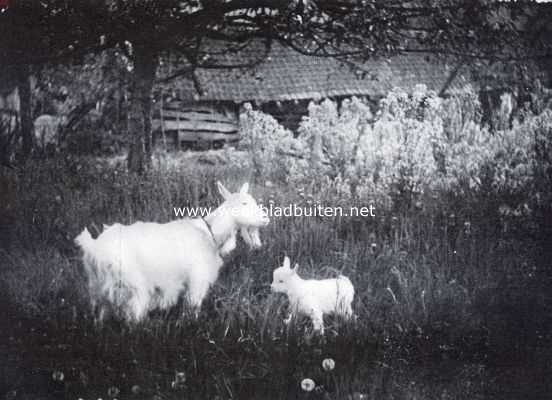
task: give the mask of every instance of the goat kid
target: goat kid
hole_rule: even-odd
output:
[[[153,305],[168,308],[176,303],[182,291],[185,287],[190,305],[198,312],[210,286],[215,282],[223,263],[222,256],[232,251],[236,246],[236,237],[239,230],[249,247],[256,248],[261,246],[258,228],[269,224],[269,218],[248,192],[249,184],[244,184],[238,193],[231,193],[218,181],[217,186],[224,201],[216,210],[204,218],[184,218],[167,223],[139,222],[129,225],[116,224],[104,227],[104,231],[94,240],[86,228],[74,240],[83,252],[83,259],[93,306],[104,299],[115,305],[122,306],[128,319],[141,320]],[[104,314],[100,311],[100,320]]]
[[[286,324],[290,322],[293,314],[298,313],[306,315],[310,317],[315,331],[324,334],[323,315],[332,313],[346,317],[348,319],[353,316],[352,305],[354,294],[354,288],[349,278],[342,275],[334,279],[325,279],[321,280],[311,279],[302,279],[297,273],[297,263],[294,268],[290,268],[290,259],[286,256],[282,266],[274,270],[273,275],[273,281],[271,285],[272,291],[286,294],[290,302],[290,313],[287,319],[283,320]]]

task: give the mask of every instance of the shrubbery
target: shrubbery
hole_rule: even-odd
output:
[[[246,104],[244,108],[245,112],[240,116],[240,124],[242,131],[243,138],[242,145],[249,151],[251,163],[254,169],[256,177],[275,177],[281,180],[285,180],[290,176],[299,173],[302,168],[307,168],[308,166],[304,157],[306,150],[303,142],[294,139],[293,133],[282,126],[271,116],[260,111],[253,110],[250,104]]]
[[[395,88],[380,103],[377,113],[373,115],[367,102],[357,98],[347,99],[340,103],[326,99],[319,104],[310,103],[308,115],[302,121],[296,138],[269,115],[249,109],[242,117],[243,132],[257,176],[267,179],[279,179],[304,184],[325,177],[347,189],[349,196],[375,193],[382,197],[388,197],[398,206],[411,206],[424,193],[447,191],[461,194],[471,191],[493,192],[499,194],[526,192],[533,187],[535,175],[541,170],[550,168],[550,150],[552,142],[552,110],[545,109],[538,115],[525,115],[523,122],[514,121],[511,128],[492,132],[481,123],[482,110],[475,90],[470,87],[458,91],[446,100],[419,84],[411,94]]]

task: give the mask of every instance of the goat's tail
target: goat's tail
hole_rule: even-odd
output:
[[[339,275],[338,280],[346,291],[345,294],[346,292],[347,297],[350,297],[351,302],[353,298],[355,293],[355,290],[353,285],[349,278],[343,275]]]
[[[355,293],[355,290],[353,285],[349,278],[343,275],[339,275],[337,279],[338,283],[338,290],[341,292],[338,294],[339,298],[341,311],[347,318],[356,318],[352,308],[352,305]]]
[[[87,228],[85,227],[83,231],[74,239],[75,243],[86,253],[90,253],[92,249],[94,246],[95,242]]]

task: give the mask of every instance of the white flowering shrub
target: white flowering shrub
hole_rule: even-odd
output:
[[[493,138],[488,129],[472,123],[468,123],[450,137],[440,137],[438,142],[440,163],[439,178],[443,188],[454,189],[463,191],[480,189],[483,183],[481,174],[483,166],[488,164],[492,158],[494,153],[493,144]]]
[[[494,163],[494,175],[493,184],[496,189],[521,190],[525,187],[531,178],[531,172],[532,164],[535,159],[534,155],[536,134],[539,125],[545,124],[550,122],[543,119],[542,116],[534,116],[525,120],[522,124],[515,124],[513,128],[497,132],[490,141],[490,150],[493,156],[492,162]]]
[[[420,86],[410,95],[397,90],[392,91],[382,102],[380,112],[370,129],[360,142],[357,169],[358,173],[367,176],[371,175],[372,181],[393,198],[412,201],[415,195],[427,190],[445,190],[463,193],[474,190],[498,193],[518,193],[526,190],[534,178],[532,170],[543,165],[542,157],[535,152],[541,142],[551,147],[552,111],[546,110],[541,114],[528,117],[521,124],[514,121],[513,128],[492,132],[481,124],[481,108],[476,92],[469,87],[444,100]]]
[[[500,132],[496,135],[495,172],[494,184],[497,190],[521,192],[532,190],[539,192],[550,192],[549,184],[552,183],[550,176],[552,172],[552,110],[546,108],[541,114],[531,116],[519,124],[515,123],[512,129]]]
[[[380,103],[378,111],[374,116],[367,102],[354,98],[339,103],[329,100],[310,104],[306,115],[300,125],[297,138],[270,116],[249,107],[241,117],[244,140],[257,175],[302,184],[323,186],[320,190],[338,194],[341,199],[354,197],[375,198],[392,201],[396,205],[409,207],[425,193],[443,190],[457,194],[481,192],[505,195],[509,193],[517,199],[530,189],[538,169],[540,176],[545,176],[552,146],[552,110],[546,110],[539,115],[525,116],[523,122],[514,122],[511,128],[492,132],[481,123],[482,113],[477,92],[470,87],[455,91],[449,98],[444,99],[420,84],[411,94],[399,89],[392,90]]]
[[[368,179],[379,188],[397,200],[401,199],[409,202],[413,201],[413,196],[434,184],[438,169],[435,154],[436,146],[442,134],[442,121],[439,117],[440,100],[435,93],[427,91],[424,86],[418,86],[412,95],[394,89],[381,103],[377,118],[360,140],[355,169],[358,175]]]
[[[473,127],[481,125],[482,115],[482,108],[477,91],[471,85],[467,85],[460,89],[455,89],[452,93],[450,97],[442,100],[439,114],[443,122],[443,128],[445,137],[449,140],[458,140],[457,136],[467,130],[473,129]]]
[[[317,174],[326,175],[333,178],[338,177],[353,178],[355,160],[358,149],[359,140],[373,117],[369,105],[356,97],[342,101],[340,109],[336,103],[328,99],[319,104],[311,102],[308,109],[308,116],[304,117],[299,128],[299,138],[310,153],[309,159],[311,166]]]
[[[273,117],[258,110],[253,110],[250,104],[246,104],[243,112],[240,116],[240,127],[242,138],[242,145],[247,149],[256,177],[263,177],[286,180],[289,176],[303,173],[302,171],[308,168],[308,164],[302,142],[294,138],[293,133],[281,125]]]
[[[549,146],[552,140],[550,133],[552,129],[552,111],[546,109],[542,114],[528,117],[521,123],[514,122],[512,129],[497,131],[492,135],[486,128],[473,124],[456,135],[455,140],[449,140],[446,144],[444,153],[445,163],[445,173],[443,177],[448,188],[464,191],[469,190],[481,190],[505,193],[524,191],[534,178],[533,170],[542,166],[542,160],[537,151],[539,144],[544,143]]]

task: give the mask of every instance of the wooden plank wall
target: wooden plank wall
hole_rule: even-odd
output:
[[[231,103],[226,104],[204,103],[186,103],[178,101],[163,104],[159,104],[154,113],[152,125],[156,142],[163,143],[164,139],[168,146],[183,147],[194,147],[200,144],[209,147],[218,147],[225,143],[239,141],[239,126],[238,105]]]

